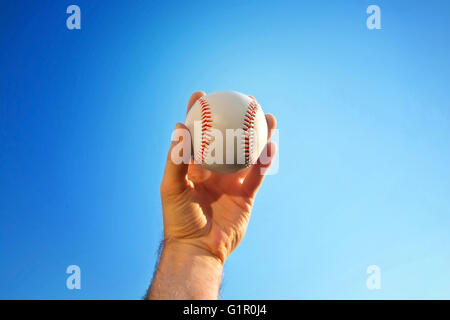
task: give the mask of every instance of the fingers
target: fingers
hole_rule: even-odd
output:
[[[183,177],[182,181],[186,185],[186,172],[188,175],[187,179],[195,183],[205,182],[211,183],[222,188],[238,188],[243,190],[248,195],[253,197],[260,186],[264,178],[265,171],[269,168],[274,156],[276,152],[276,144],[269,142],[261,155],[260,159],[265,156],[264,161],[258,161],[258,163],[247,169],[233,174],[217,174],[205,169],[200,165],[196,164],[192,164],[181,170]],[[277,124],[276,118],[271,114],[265,114],[268,130],[268,140],[270,139]],[[201,90],[193,94],[189,100],[187,110],[188,113],[197,100],[207,94]],[[253,96],[249,95],[250,98],[256,100]]]
[[[189,164],[188,173],[188,179],[194,183],[198,183],[202,182],[207,179],[208,179],[211,173],[207,170],[203,168],[200,164],[194,164],[192,160],[190,166]],[[188,102],[186,115],[188,113],[198,99],[207,94],[203,91],[198,91],[194,93],[193,92]]]
[[[277,149],[277,145],[273,142],[268,142],[265,149],[260,157],[257,163],[250,168],[249,171],[242,184],[242,190],[244,194],[252,198],[255,196],[264,179],[265,175],[273,160],[275,156]],[[266,156],[268,158],[261,159]]]
[[[276,119],[273,114],[267,113],[269,114],[265,114],[266,119],[267,123],[268,131],[268,139],[269,141],[277,125],[277,123]],[[250,98],[256,101],[257,101],[255,97],[251,95],[248,95]]]
[[[211,177],[212,173],[211,171],[206,169],[201,166],[201,164],[195,164],[192,160],[190,166],[189,164],[188,173],[188,179],[194,183],[200,183],[205,181]]]
[[[191,145],[189,131],[186,126],[180,123],[177,123],[172,136],[172,142],[167,157],[166,165],[163,178],[161,185],[161,193],[182,192],[188,187],[186,176],[189,166]]]
[[[161,192],[183,192],[189,185],[185,175],[187,175],[191,158],[191,137],[188,128],[183,124],[177,123],[172,136],[172,142],[167,157],[166,165],[163,178],[161,185]],[[187,111],[188,112],[199,98],[207,94],[201,90],[192,94],[188,102]]]
[[[214,185],[219,187],[221,189],[228,191],[234,190],[241,187],[241,184],[243,180],[247,174],[250,169],[248,168],[234,173],[213,173],[210,180],[208,180],[208,183],[214,184]]]
[[[269,141],[271,137],[273,133],[273,132],[276,128],[277,124],[276,118],[271,114],[269,114],[269,113],[265,115],[268,129],[268,139]]]
[[[188,102],[187,109],[186,115],[192,107],[199,98],[206,95],[206,93],[202,91],[198,91],[194,93],[193,93],[190,98]]]
[[[235,173],[223,174],[213,174],[212,176],[211,183],[218,185],[225,189],[241,188],[244,181],[252,181],[246,179],[252,172],[253,169],[253,174],[258,171],[261,172],[268,168],[272,159],[269,158],[264,160],[264,165],[262,165],[260,160],[259,162],[260,164],[256,164],[250,168]],[[276,118],[271,114],[265,114],[268,130],[268,135],[267,140],[269,140],[273,133],[276,128],[277,124]],[[275,153],[276,149],[276,145],[274,143],[271,150]],[[261,155],[262,158],[266,153],[266,148]],[[253,96],[249,95],[248,96],[253,99],[256,100]],[[263,178],[263,174],[259,176]],[[256,165],[259,167],[255,169]],[[266,156],[269,157],[269,155]]]

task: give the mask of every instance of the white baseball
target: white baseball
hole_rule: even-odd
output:
[[[238,92],[230,91],[221,91],[206,95],[196,101],[186,117],[185,123],[191,134],[193,153],[195,162],[212,171],[223,173],[231,173],[247,168],[256,162],[267,142],[268,130],[264,113],[258,103],[248,96]]]

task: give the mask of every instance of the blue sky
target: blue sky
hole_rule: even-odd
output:
[[[225,265],[223,289],[224,299],[450,298],[450,113],[450,2],[444,1],[205,1],[45,1],[1,1],[0,6],[0,234],[0,299],[141,299],[150,283],[162,230],[159,185],[172,129],[177,121],[183,121],[187,101],[193,91],[235,90],[256,96],[264,110],[278,117],[279,139],[279,172],[267,178],[258,195],[246,237]],[[79,264],[82,274],[82,290],[66,290],[66,266]],[[380,5],[382,30],[366,29],[366,7],[371,4]],[[81,7],[81,30],[66,29],[66,8],[73,3]],[[381,270],[381,290],[367,290],[367,266],[378,265]]]

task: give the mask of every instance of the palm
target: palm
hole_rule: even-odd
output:
[[[198,241],[210,249],[219,246],[224,246],[231,252],[242,239],[248,224],[253,201],[253,197],[247,194],[240,181],[248,171],[227,175],[211,173],[196,165],[190,165],[188,176],[188,188],[183,192],[169,196],[169,201],[163,201],[164,211],[167,210],[166,229],[167,236],[179,239],[186,239]]]

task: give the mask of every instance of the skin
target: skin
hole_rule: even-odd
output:
[[[269,163],[264,164],[260,162],[240,172],[229,174],[220,174],[209,171],[196,164],[174,164],[171,155],[177,145],[191,142],[181,139],[172,141],[160,189],[163,213],[164,233],[163,247],[160,260],[154,276],[153,282],[147,294],[147,299],[217,299],[222,277],[223,265],[230,254],[240,243],[245,234],[256,194],[265,177],[260,171],[269,167],[276,152],[276,143],[268,142],[266,146]],[[276,120],[273,115],[265,114],[269,132],[268,141],[276,125]],[[187,112],[205,92],[195,92],[188,102]],[[183,124],[177,123],[175,129],[187,129]]]

